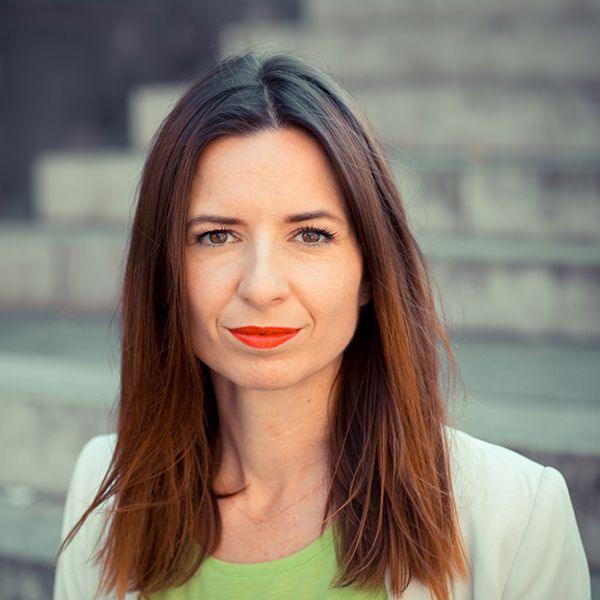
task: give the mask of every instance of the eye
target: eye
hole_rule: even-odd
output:
[[[212,244],[214,243],[206,244],[202,244],[202,240],[206,237],[210,237],[213,233],[219,235],[221,240],[225,240],[228,233],[234,233],[230,230],[225,228],[218,228],[196,235],[195,237],[197,242],[202,245],[212,246],[225,245],[221,243]]]
[[[326,239],[323,241],[318,241],[314,243],[307,244],[313,246],[318,246],[329,243],[335,236],[335,233],[328,229],[323,229],[312,227],[304,227],[299,230],[297,235],[302,234],[314,234],[323,236]]]
[[[222,246],[226,245],[227,234],[233,234],[232,230],[225,228],[218,228],[195,235],[195,238],[198,244],[210,247]],[[301,235],[310,234],[314,237],[323,236],[324,240],[309,242],[304,245],[311,246],[320,246],[328,243],[337,235],[332,231],[326,228],[302,227],[296,234],[296,236]],[[214,236],[219,236],[220,242],[212,243],[216,240]],[[202,243],[205,238],[212,241],[209,243]]]

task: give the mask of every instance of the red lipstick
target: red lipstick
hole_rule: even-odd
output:
[[[278,346],[282,344],[296,335],[301,329],[277,327],[265,327],[247,326],[233,329],[230,329],[231,333],[240,341],[249,346],[257,348],[270,348]]]

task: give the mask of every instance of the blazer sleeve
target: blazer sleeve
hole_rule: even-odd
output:
[[[561,472],[552,467],[544,467],[528,522],[509,571],[501,600],[514,600],[526,598],[530,600],[591,600],[591,585],[589,568],[566,482]]]
[[[92,512],[69,544],[59,556],[55,573],[53,596],[54,600],[78,600],[95,598],[99,581],[99,568],[92,563],[91,559],[101,532],[101,513],[97,509]],[[67,534],[83,514],[93,499],[103,476],[102,443],[101,437],[97,436],[86,443],[78,455],[67,493],[62,520],[61,541],[65,539]]]

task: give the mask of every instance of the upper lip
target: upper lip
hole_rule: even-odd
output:
[[[243,326],[238,328],[230,328],[231,330],[236,332],[241,333],[252,335],[268,335],[285,334],[292,333],[298,330],[300,328],[274,327]]]

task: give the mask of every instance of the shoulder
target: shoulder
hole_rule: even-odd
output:
[[[99,582],[100,569],[93,559],[104,531],[106,508],[104,504],[93,511],[61,554],[56,565],[53,600],[70,600],[95,597]],[[70,481],[64,508],[61,531],[61,542],[90,505],[95,496],[110,465],[116,443],[116,433],[95,436],[86,442],[78,454]]]
[[[525,595],[529,598],[589,598],[589,571],[567,484],[561,472],[554,468],[540,464],[508,448],[482,440],[454,428],[447,427],[453,488],[459,519],[475,580],[475,585],[482,597],[515,598]]]
[[[115,449],[117,436],[116,433],[110,433],[95,436],[88,440],[79,452],[74,469],[74,477],[84,474],[82,483],[88,487],[94,488],[97,482],[99,486],[101,480],[107,471]]]
[[[550,469],[562,477],[558,471],[534,461],[511,449],[482,440],[457,429],[447,427],[446,430],[450,453],[450,460],[455,494],[465,498],[477,499],[477,504],[484,505],[491,501],[490,507],[494,506],[508,508],[507,504],[516,503],[522,508],[524,502],[532,505],[536,491],[546,468]]]
[[[116,432],[94,436],[85,443],[80,452],[78,458],[84,465],[100,472],[104,475],[108,467],[116,446],[117,436]]]
[[[116,443],[116,434],[112,433],[95,436],[87,441],[78,454],[70,481],[67,498],[67,504],[70,499],[71,505],[67,507],[73,510],[78,510],[83,514],[83,506],[87,508],[93,499],[110,465]]]

